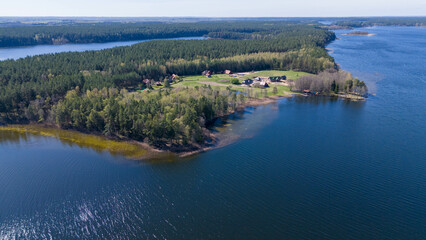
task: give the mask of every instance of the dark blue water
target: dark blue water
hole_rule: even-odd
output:
[[[4,48],[0,48],[0,61],[8,59],[14,59],[25,58],[25,57],[38,55],[65,52],[82,52],[86,51],[99,50],[116,47],[124,46],[128,46],[139,43],[159,39],[153,39],[149,40],[130,41],[116,42],[99,43],[81,44],[75,44],[53,45],[41,45],[20,47]],[[197,39],[195,40],[206,39],[201,37],[185,37],[181,38],[162,39],[165,40],[190,40]]]
[[[367,29],[376,35],[371,37],[338,35],[339,39],[328,47],[334,49],[333,56],[342,68],[367,81],[374,94],[365,103],[314,97],[285,99],[271,105],[249,108],[244,113],[233,116],[228,120],[231,125],[221,139],[229,139],[240,136],[239,140],[227,146],[181,161],[146,164],[62,143],[55,139],[28,135],[14,135],[3,132],[0,137],[0,239],[16,238],[95,239],[99,238],[118,239],[140,238],[145,239],[426,239],[426,111],[425,84],[426,28],[386,28]]]

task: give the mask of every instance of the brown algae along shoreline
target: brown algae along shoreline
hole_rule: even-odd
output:
[[[57,128],[31,124],[26,125],[12,125],[0,126],[0,132],[8,132],[14,134],[30,134],[48,137],[53,137],[59,140],[63,143],[72,146],[78,146],[82,148],[90,148],[99,152],[108,152],[112,155],[120,155],[130,159],[145,159],[146,157],[153,156],[154,151],[140,146],[140,145],[125,141],[112,140],[105,137],[92,134],[87,134],[71,130],[65,130]]]

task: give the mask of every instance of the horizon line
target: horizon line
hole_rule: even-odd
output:
[[[383,16],[377,15],[369,15],[347,16],[293,16],[289,17],[281,16],[275,16],[271,17],[267,16],[261,16],[255,17],[251,16],[229,17],[225,17],[203,16],[70,16],[66,16],[68,15],[62,16],[39,16],[33,15],[35,16],[0,16],[0,18],[57,18],[218,18],[216,19],[225,18],[233,19],[246,18],[355,18],[376,17],[380,18],[387,17],[400,17],[413,18],[426,17],[426,15],[381,15]]]

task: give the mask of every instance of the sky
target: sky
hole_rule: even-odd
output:
[[[328,17],[351,16],[426,16],[426,0],[311,0],[0,0],[0,16],[92,16],[115,17],[180,17],[184,16],[203,17]]]

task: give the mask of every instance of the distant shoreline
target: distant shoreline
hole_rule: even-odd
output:
[[[352,31],[354,32],[350,32],[342,35],[360,36],[372,36],[377,34],[373,34],[366,31]]]

